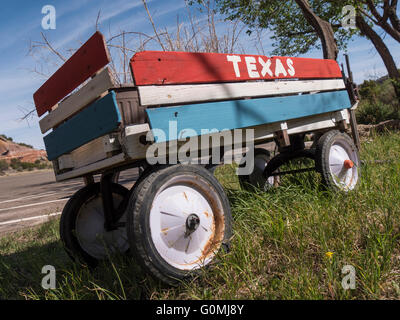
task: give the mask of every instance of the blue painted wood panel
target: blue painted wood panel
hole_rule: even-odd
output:
[[[173,129],[169,130],[169,121],[176,121],[177,127],[177,132],[181,138],[183,132],[186,137],[194,136],[194,132],[182,131],[189,128],[195,131],[200,135],[201,129],[218,130],[234,129],[252,127],[259,125],[288,120],[350,108],[351,104],[346,90],[341,91],[329,92],[322,93],[268,98],[264,98],[245,100],[235,100],[195,104],[171,107],[149,108],[146,111],[149,118],[151,129],[162,129],[166,134],[165,138],[161,135],[155,135],[156,142],[162,142],[177,139]]]
[[[60,156],[73,150],[94,139],[111,132],[117,129],[121,122],[121,116],[117,105],[115,92],[111,91],[108,95],[98,100],[58,127],[49,134],[44,137],[44,141],[49,160],[53,160]]]

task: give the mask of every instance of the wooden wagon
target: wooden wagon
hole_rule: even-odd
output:
[[[97,32],[33,95],[40,121],[40,125],[49,159],[53,161],[56,181],[84,177],[86,185],[69,200],[63,211],[60,224],[61,238],[70,256],[92,266],[112,252],[132,250],[145,270],[165,282],[173,284],[210,263],[218,251],[228,247],[232,226],[230,207],[223,189],[212,173],[212,169],[223,161],[224,150],[233,150],[247,155],[239,166],[254,169],[238,177],[243,185],[250,184],[264,188],[270,187],[282,164],[299,157],[312,158],[325,186],[346,192],[355,188],[359,180],[358,138],[354,113],[357,104],[351,84],[345,77],[335,60],[228,54],[144,51],[136,53],[131,60],[132,84],[116,85],[106,65],[111,61],[102,34]],[[118,172],[137,167],[141,175],[132,189],[128,190],[118,183]],[[271,159],[269,152],[256,146],[274,140],[279,148],[279,154]],[[195,141],[199,147],[184,153],[186,161],[180,161],[179,150],[188,140]],[[242,136],[242,140],[222,139],[228,133],[233,135],[243,128],[252,134]],[[313,133],[314,141],[310,148],[305,147],[304,138],[307,133]],[[217,160],[202,156],[216,150],[220,152]],[[101,173],[100,182],[95,183],[93,177]],[[156,163],[162,158],[167,160],[165,164]]]

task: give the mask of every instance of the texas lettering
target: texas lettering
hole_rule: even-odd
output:
[[[296,71],[295,71],[293,59],[289,58],[270,58],[258,56],[259,57],[251,56],[227,55],[227,61],[232,62],[233,69],[235,74],[236,78],[241,78],[242,76],[256,79],[259,78],[268,78],[291,77],[295,76]],[[247,72],[243,72],[245,68]]]

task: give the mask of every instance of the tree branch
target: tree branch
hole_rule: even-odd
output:
[[[64,62],[67,60],[66,58],[61,55],[62,54],[58,52],[58,51],[54,49],[46,37],[43,33],[42,31],[41,34],[41,35],[43,39],[44,40],[46,45],[50,51],[51,51],[56,55]]]
[[[146,0],[142,0],[143,4],[148,16],[153,28],[154,32],[159,43],[163,50],[164,51],[166,51],[166,49],[163,44],[156,28],[154,22],[147,6],[147,4]]]
[[[389,0],[384,0],[383,13],[382,17],[377,10],[375,5],[372,0],[366,0],[367,5],[372,14],[375,18],[375,20],[362,9],[359,9],[362,14],[370,19],[374,23],[379,26],[383,29],[397,41],[400,42],[400,29],[398,25],[398,19],[396,13],[397,0],[393,1],[389,4]],[[389,17],[393,27],[388,22]],[[393,10],[393,4],[394,6],[394,13]]]

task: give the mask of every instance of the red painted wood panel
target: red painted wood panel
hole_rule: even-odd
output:
[[[255,80],[287,79],[296,78],[302,79],[333,78],[341,78],[342,76],[340,68],[336,61],[332,60],[304,58],[278,57],[269,57],[257,55],[243,55],[212,53],[164,52],[156,51],[143,51],[135,54],[131,60],[131,67],[136,85],[184,84],[197,83],[229,82]]]
[[[48,111],[62,99],[85,81],[110,62],[110,57],[105,43],[104,36],[99,32],[97,32],[79,49],[35,92],[33,96],[38,115],[39,116],[43,115],[47,111]]]

